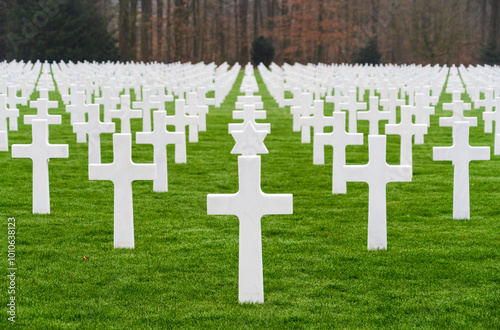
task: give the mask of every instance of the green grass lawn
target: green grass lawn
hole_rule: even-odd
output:
[[[442,111],[442,102],[450,102],[451,95],[443,93],[424,144],[413,146],[413,182],[387,184],[388,251],[367,251],[368,185],[363,183],[348,183],[346,195],[331,194],[332,148],[326,148],[326,166],[312,165],[312,144],[300,144],[300,133],[292,132],[292,119],[288,108],[278,108],[256,73],[271,130],[265,141],[270,154],[262,155],[262,190],[267,193],[293,193],[293,215],[275,215],[262,217],[262,226],[265,304],[238,304],[238,219],[233,216],[207,216],[207,193],[235,193],[238,189],[237,155],[230,154],[234,141],[228,130],[242,75],[221,108],[211,108],[207,118],[207,132],[199,132],[199,143],[188,143],[187,164],[174,164],[174,147],[168,146],[169,193],[154,193],[152,181],[133,182],[135,234],[135,249],[113,249],[113,186],[110,181],[88,181],[87,144],[77,144],[58,92],[50,92],[51,98],[58,99],[60,107],[52,113],[63,114],[63,125],[50,125],[50,142],[69,144],[69,158],[50,160],[51,215],[32,215],[32,167],[30,159],[12,159],[9,151],[0,153],[0,259],[7,275],[7,222],[9,217],[16,217],[16,325],[35,329],[130,328],[270,328],[429,328],[500,328],[500,157],[492,155],[492,161],[473,161],[470,166],[471,220],[452,220],[453,168],[450,162],[433,162],[432,146],[451,146],[451,128],[438,127],[438,117],[452,115]],[[493,147],[494,134],[484,134],[480,111],[475,109],[470,115],[478,117],[479,127],[471,129],[470,145]],[[0,328],[9,326],[7,310],[9,279],[3,275],[0,284],[1,311]],[[364,164],[368,159],[366,133],[365,145],[347,147],[347,163]],[[149,163],[153,162],[153,146],[136,145],[134,136],[133,156],[134,162]],[[9,132],[10,144],[31,143],[31,128],[19,120],[19,132]],[[387,160],[392,164],[399,164],[399,136],[389,136]],[[112,162],[112,135],[106,133],[102,138],[102,162]],[[368,133],[367,122],[359,121],[359,131]],[[141,120],[132,120],[133,130],[141,130]],[[20,108],[21,115],[36,113],[33,109]]]

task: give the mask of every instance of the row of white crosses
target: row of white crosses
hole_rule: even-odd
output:
[[[236,143],[231,153],[238,154],[238,166],[239,188],[238,192],[234,194],[211,194],[207,196],[207,214],[212,215],[236,215],[239,220],[239,303],[264,303],[264,297],[261,230],[261,219],[263,215],[278,214],[293,214],[292,194],[267,194],[261,191],[261,154],[267,154],[268,151],[263,141],[270,132],[270,124],[256,123],[255,119],[266,119],[266,110],[256,110],[256,106],[262,105],[260,97],[252,94],[259,90],[252,74],[246,73],[243,88],[254,88],[246,91],[244,96],[238,96],[237,109],[242,107],[243,111],[234,110],[233,119],[244,119],[242,124],[230,124],[229,131]]]
[[[311,93],[301,93],[301,88],[295,88],[291,91],[294,97],[290,99],[285,99],[285,104],[291,106],[291,112],[294,116],[293,130],[297,131],[302,130],[302,142],[307,144],[311,141],[310,127],[314,129],[313,158],[314,164],[324,164],[324,145],[333,145],[333,160],[332,193],[347,193],[346,183],[350,181],[360,181],[369,183],[368,250],[387,249],[386,200],[386,184],[395,181],[411,181],[412,173],[412,138],[423,141],[423,137],[427,132],[427,128],[430,122],[429,117],[433,112],[429,95],[426,99],[428,103],[424,105],[424,94],[417,94],[415,106],[406,105],[405,101],[398,98],[398,90],[391,88],[383,102],[385,110],[379,111],[379,97],[370,95],[368,109],[366,104],[357,100],[357,89],[349,89],[348,97],[340,94],[340,89],[335,90],[335,95],[325,97],[326,101],[334,103],[334,112],[331,118],[324,115],[324,100],[315,100],[311,103],[313,97]],[[363,145],[363,135],[357,132],[357,120],[369,120],[369,162],[365,165],[346,165],[346,145]],[[389,122],[386,126],[386,134],[397,134],[401,136],[401,160],[400,165],[387,165],[386,160],[386,137],[379,134],[379,121]],[[396,124],[396,109],[401,108],[401,121]],[[349,131],[346,131],[346,113],[341,111],[346,109],[349,113]],[[323,134],[325,127],[333,127],[333,132]],[[417,123],[413,123],[414,113]]]

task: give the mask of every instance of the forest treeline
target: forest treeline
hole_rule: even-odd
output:
[[[381,63],[474,64],[483,61],[480,52],[498,53],[500,0],[38,0],[0,0],[0,59],[96,60],[149,61],[170,62],[179,61],[229,63],[250,61],[250,48],[253,40],[261,35],[268,38],[275,47],[275,62],[329,63],[354,62],[370,42],[376,41]]]

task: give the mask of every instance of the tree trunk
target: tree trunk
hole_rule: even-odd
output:
[[[129,0],[120,0],[119,3],[119,54],[122,61],[130,61],[130,47],[129,43],[130,39],[130,32],[129,9]]]

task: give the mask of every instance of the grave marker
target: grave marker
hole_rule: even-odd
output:
[[[18,144],[12,145],[12,158],[30,158],[33,163],[33,213],[38,214],[50,214],[49,170],[48,163],[50,158],[68,158],[68,145],[62,144],[49,144],[49,122],[45,119],[34,119],[31,121],[32,129],[32,143],[25,145]]]
[[[469,162],[475,160],[490,160],[490,147],[471,147],[469,144],[469,129],[470,123],[463,121],[454,122],[453,131],[453,145],[450,147],[433,147],[433,157],[434,161],[452,161],[454,168],[453,206],[453,219],[470,219],[470,205],[469,182]]]
[[[379,111],[379,98],[376,96],[369,96],[369,110],[365,111],[358,112],[358,120],[369,120],[369,135],[379,135],[379,121],[389,121],[391,114],[389,111]]]
[[[115,123],[111,122],[100,122],[100,104],[91,104],[87,106],[88,116],[88,121],[76,123],[73,126],[73,132],[77,134],[77,142],[86,142],[86,136],[89,135],[88,154],[88,159],[89,163],[94,163],[101,164],[101,154],[100,133],[115,133]],[[83,139],[79,139],[79,137],[83,136]]]
[[[153,112],[153,125],[154,127],[152,132],[136,132],[136,143],[141,144],[152,144],[154,148],[154,162],[157,166],[157,175],[153,182],[153,191],[158,192],[168,192],[167,152],[166,148],[168,144],[175,144],[175,159],[176,163],[186,163],[186,140],[185,133],[181,132],[169,132],[167,129],[167,119],[166,112],[158,110]]]
[[[131,125],[130,120],[133,118],[142,118],[142,110],[134,110],[130,108],[130,95],[120,95],[121,105],[121,109],[110,110],[109,113],[110,119],[115,118],[120,119],[121,123],[121,133],[131,133]]]
[[[332,193],[345,194],[346,192],[346,181],[343,174],[343,167],[346,163],[346,151],[345,149],[347,145],[363,145],[363,133],[346,133],[346,114],[343,112],[333,112],[333,132],[329,133],[322,133],[316,134],[314,139],[313,164],[324,164],[324,145],[331,145],[333,148],[332,185]],[[321,148],[321,152],[317,151]]]
[[[415,144],[423,144],[417,142],[417,136],[422,136],[423,141],[423,135],[427,134],[427,125],[423,124],[414,124],[412,120],[412,106],[401,106],[401,119],[399,124],[387,124],[385,127],[387,135],[395,134],[400,135],[401,139],[400,152],[400,165],[412,165],[412,139],[415,134]]]
[[[347,182],[366,182],[369,186],[369,201],[368,206],[369,210],[368,219],[368,250],[387,249],[387,238],[386,187],[387,183],[392,182],[407,182],[411,181],[412,175],[412,167],[407,165],[389,165],[386,161],[386,135],[368,135],[369,160],[366,165],[344,165],[344,174]]]
[[[108,180],[113,182],[114,186],[114,248],[134,248],[133,198],[132,195],[132,182],[138,180],[154,180],[156,177],[156,164],[137,164],[131,161],[131,151],[132,137],[130,133],[113,134],[113,151],[114,155],[113,162],[108,164],[89,164],[89,180]]]

